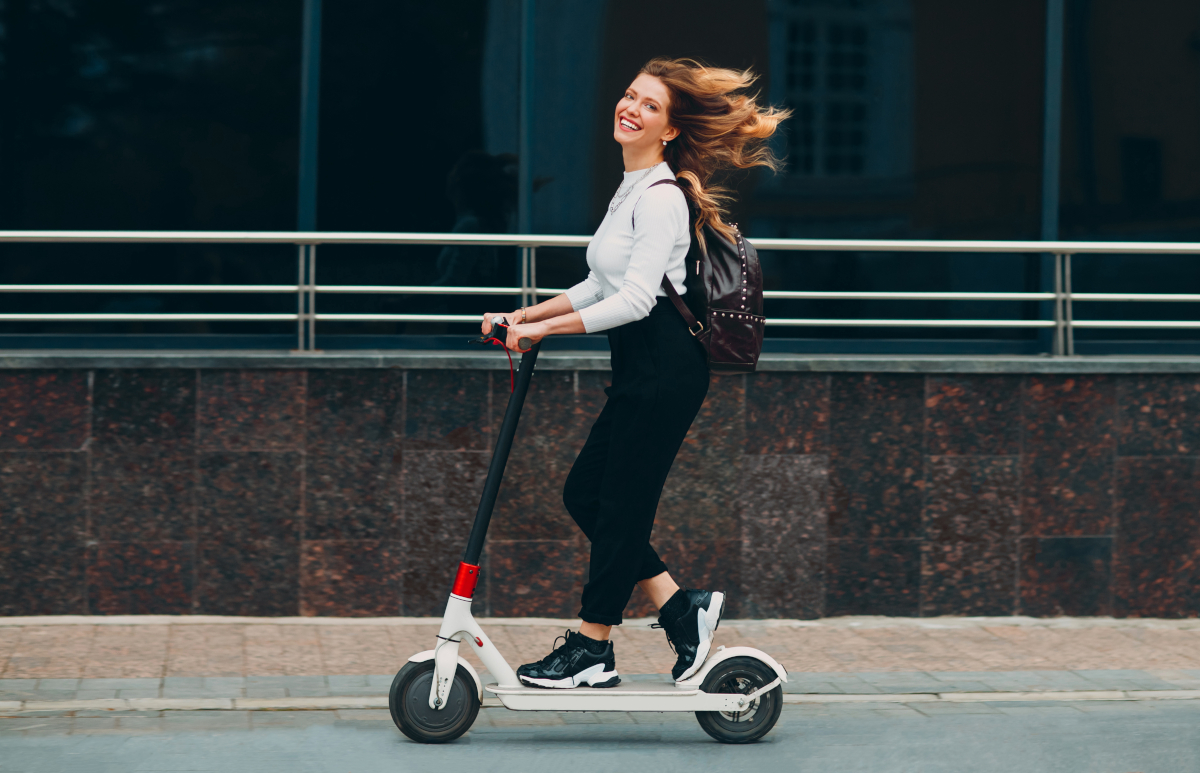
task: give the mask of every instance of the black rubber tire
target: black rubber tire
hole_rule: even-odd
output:
[[[697,719],[701,727],[713,738],[721,742],[734,744],[749,743],[759,740],[771,730],[778,720],[782,709],[782,686],[780,685],[758,697],[747,710],[731,716],[724,712],[696,712]],[[719,663],[706,677],[701,687],[702,691],[708,693],[750,693],[775,680],[777,675],[774,669],[761,661],[751,657],[736,657]]]
[[[422,743],[445,743],[457,739],[471,727],[478,714],[480,703],[475,681],[463,666],[459,664],[444,708],[437,710],[429,708],[428,701],[435,663],[432,659],[418,663],[408,662],[395,676],[389,694],[389,708],[392,719],[401,732],[410,739]]]

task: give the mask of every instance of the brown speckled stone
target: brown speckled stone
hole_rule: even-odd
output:
[[[198,537],[203,544],[221,543],[229,547],[250,543],[276,540],[285,543],[297,543],[300,538],[300,486],[302,474],[302,456],[295,452],[220,452],[199,454],[198,509]]]
[[[479,452],[411,452],[405,455],[405,501],[402,534],[402,566],[404,614],[424,616],[441,614],[458,565],[468,541],[486,474],[489,456]]]
[[[1022,533],[1034,536],[1085,536],[1110,534],[1113,526],[1113,472],[1116,443],[1114,423],[1116,404],[1112,377],[1100,376],[1028,376],[1024,391],[1024,446],[1022,460]]]
[[[881,374],[836,374],[833,378],[831,392],[831,444],[829,477],[831,490],[829,532],[830,538],[879,539],[919,537],[921,514],[921,489],[924,484],[923,430],[924,426],[924,384],[921,376]]]
[[[1014,455],[1019,453],[1020,427],[1020,394],[1021,378],[1017,376],[983,376],[952,374],[943,375],[927,376],[926,410],[927,453],[934,455]]]
[[[255,616],[294,616],[299,614],[299,543],[293,539],[285,540],[246,540],[230,543],[214,541],[201,542],[198,551],[197,566],[196,614]]]
[[[926,501],[924,511],[924,537],[933,542],[949,542],[1007,539],[1017,536],[1019,525],[1019,465],[1017,457],[945,457],[929,457],[927,465]]]
[[[831,539],[827,543],[825,616],[870,615],[917,616],[919,609],[920,540],[912,539],[876,540],[855,540]]]
[[[305,409],[305,371],[273,370],[239,371],[217,370],[200,372],[199,415],[199,443],[204,448],[226,450],[289,450],[298,448],[303,444]]]
[[[740,558],[742,566],[738,610],[748,618],[775,617],[815,618],[823,613],[825,592],[825,543],[828,507],[828,457],[824,455],[759,455],[743,459],[744,479]]]
[[[93,538],[104,541],[190,541],[195,538],[196,500],[196,474],[194,454],[179,454],[144,445],[132,450],[96,450],[92,455],[91,494],[91,525]]]
[[[1046,538],[1022,538],[1019,542],[1020,573],[1019,578],[1020,614],[1034,616],[1100,616],[1110,614],[1112,539],[1108,537],[1050,537]]]
[[[401,615],[400,582],[400,564],[406,559],[396,543],[377,540],[320,540],[302,542],[300,558],[300,614],[306,616],[343,616],[352,617]]]
[[[1179,455],[1200,455],[1200,374],[1144,374],[1117,376],[1117,402],[1120,413],[1120,456]]]
[[[489,595],[489,607],[493,616],[573,618],[577,616],[585,577],[586,562],[580,560],[578,540],[527,540],[523,541],[495,541],[488,546],[488,581],[494,590]]]
[[[192,370],[100,370],[95,372],[94,395],[93,440],[102,449],[127,449],[145,446],[162,451],[169,449],[176,453],[192,451],[195,445],[196,423],[196,394],[197,372]]]
[[[829,374],[785,373],[768,372],[755,374],[746,378],[746,454],[823,454],[828,452],[829,434],[829,396],[830,378]]]
[[[1114,614],[1120,616],[1155,617],[1192,617],[1200,615],[1200,460],[1195,457],[1142,457],[1118,460],[1118,527],[1114,546],[1113,569]]]
[[[407,407],[404,434],[408,446],[425,450],[491,450],[487,430],[488,404],[488,373],[483,371],[438,370],[413,370],[407,372]],[[502,404],[497,410],[503,410]]]
[[[0,370],[0,450],[76,450],[82,448],[88,437],[89,409],[88,372],[61,370]]]
[[[1013,614],[1016,607],[1017,586],[1016,567],[1016,540],[1011,538],[949,542],[926,542],[921,547],[921,614],[925,616],[953,615],[1000,616]]]
[[[675,460],[665,485],[655,520],[655,537],[659,539],[726,539],[738,533],[738,498],[742,477],[741,467],[745,428],[742,408],[744,401],[744,379],[739,376],[713,377],[706,399],[691,427]]]
[[[87,570],[88,598],[91,614],[187,614],[193,612],[194,542],[152,541],[148,542],[100,542],[90,546]]]

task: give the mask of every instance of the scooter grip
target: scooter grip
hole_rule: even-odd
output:
[[[531,348],[533,344],[532,339],[527,337],[521,337],[518,342],[518,348],[521,350],[527,350]]]

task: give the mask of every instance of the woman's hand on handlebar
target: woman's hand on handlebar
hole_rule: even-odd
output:
[[[508,329],[506,347],[515,352],[526,352],[548,334],[547,324],[541,321],[532,323],[511,325]]]
[[[507,325],[509,320],[515,320],[520,318],[520,311],[514,313],[502,312],[489,312],[484,314],[481,329],[482,334],[486,336],[491,333],[492,325],[492,320],[497,317],[504,318]]]

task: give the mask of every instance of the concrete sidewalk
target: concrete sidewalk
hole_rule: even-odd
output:
[[[364,709],[385,707],[389,681],[409,655],[431,646],[438,626],[430,619],[281,619],[143,617],[135,618],[0,618],[0,709],[10,711],[143,710]],[[778,658],[789,669],[788,702],[826,703],[868,700],[905,703],[1034,700],[1200,699],[1200,620],[965,618],[918,619],[838,618],[815,621],[724,621],[716,644],[757,646]],[[667,672],[674,660],[662,634],[642,619],[615,629],[618,667],[628,680]],[[484,621],[484,628],[514,665],[541,657],[571,621],[505,619]]]

